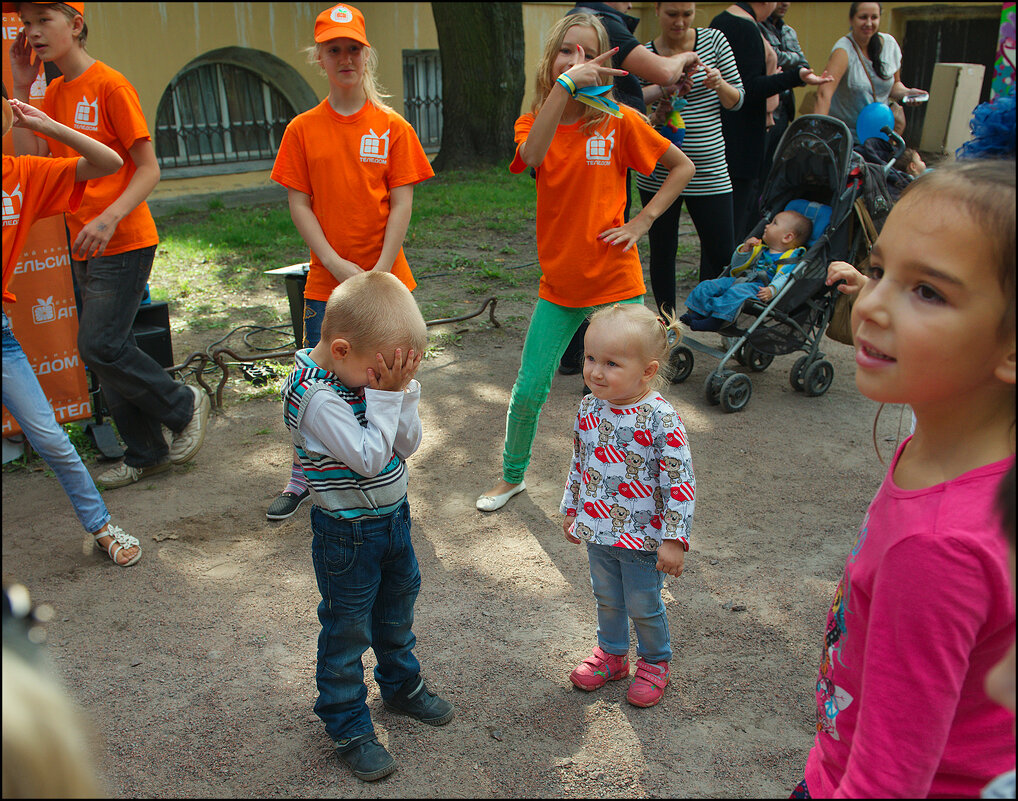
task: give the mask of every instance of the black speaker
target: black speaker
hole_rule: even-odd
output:
[[[167,302],[154,302],[140,306],[133,324],[132,330],[139,348],[165,368],[171,367],[175,364],[173,356],[169,322],[168,307]]]

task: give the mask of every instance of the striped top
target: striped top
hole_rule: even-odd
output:
[[[722,107],[718,93],[704,86],[705,70],[695,72],[693,87],[685,97],[689,104],[680,112],[686,125],[682,149],[694,164],[697,171],[681,194],[687,196],[705,196],[732,192],[732,187],[726,162],[725,149],[720,116]],[[740,96],[737,108],[741,105],[744,95],[743,84],[729,44],[723,33],[711,28],[695,28],[694,50],[706,67],[719,69],[723,79],[739,91]],[[650,176],[637,175],[637,186],[644,191],[657,192],[668,172],[658,165]],[[657,52],[652,40],[645,45],[652,52]],[[641,79],[641,85],[646,86],[651,83]]]
[[[308,348],[296,353],[296,365],[284,382],[281,392],[286,423],[311,491],[313,503],[334,518],[348,520],[384,516],[397,510],[406,498],[407,472],[404,459],[416,450],[421,440],[421,427],[417,411],[420,384],[413,380],[405,393],[366,389],[356,391],[345,386],[335,374],[318,366],[310,358]]]

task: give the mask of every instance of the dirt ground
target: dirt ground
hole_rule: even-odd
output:
[[[499,329],[484,316],[431,329],[448,334],[447,346],[420,367],[425,440],[410,464],[414,541],[424,580],[416,611],[417,650],[430,685],[456,705],[457,715],[447,727],[431,728],[384,711],[365,656],[370,706],[377,731],[401,767],[379,783],[361,784],[336,760],[313,708],[318,599],[311,562],[307,504],[292,520],[270,524],[263,513],[287,476],[289,447],[277,399],[239,400],[246,385],[230,383],[223,408],[212,416],[205,445],[191,464],[104,495],[116,522],[141,539],[145,552],[140,564],[123,571],[97,552],[84,557],[78,547],[80,528],[57,481],[40,470],[3,475],[3,580],[22,582],[57,614],[47,626],[49,656],[100,734],[99,766],[110,793],[118,797],[348,796],[353,797],[784,797],[800,778],[813,733],[813,689],[828,606],[861,517],[883,474],[870,438],[876,407],[855,391],[850,347],[823,340],[836,374],[829,393],[814,399],[793,391],[787,377],[795,356],[778,357],[766,372],[752,374],[753,397],[742,413],[726,414],[704,399],[703,382],[715,362],[698,354],[691,378],[664,391],[685,420],[698,483],[692,544],[683,576],[666,580],[665,596],[675,653],[670,684],[659,707],[640,710],[625,703],[626,681],[589,694],[572,688],[567,674],[595,645],[596,621],[585,552],[562,537],[558,512],[582,378],[557,376],[541,418],[537,448],[527,476],[528,490],[494,515],[476,512],[473,500],[498,477],[506,406],[537,284],[531,281],[498,306]],[[217,338],[174,321],[177,358]],[[877,435],[886,456],[898,434],[898,409],[884,411]],[[286,314],[281,285],[266,298]],[[440,287],[423,280],[417,294],[425,300]]]

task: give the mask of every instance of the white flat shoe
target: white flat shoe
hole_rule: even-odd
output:
[[[489,512],[497,510],[503,507],[509,499],[518,494],[526,489],[525,480],[512,489],[504,493],[492,496],[488,495],[483,495],[478,498],[476,502],[476,508],[481,511],[485,512]]]

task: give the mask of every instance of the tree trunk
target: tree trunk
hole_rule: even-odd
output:
[[[433,164],[436,170],[466,168],[495,164],[511,159],[515,149],[513,125],[520,112],[525,87],[522,4],[518,2],[432,2],[441,60],[443,123],[440,151]]]

